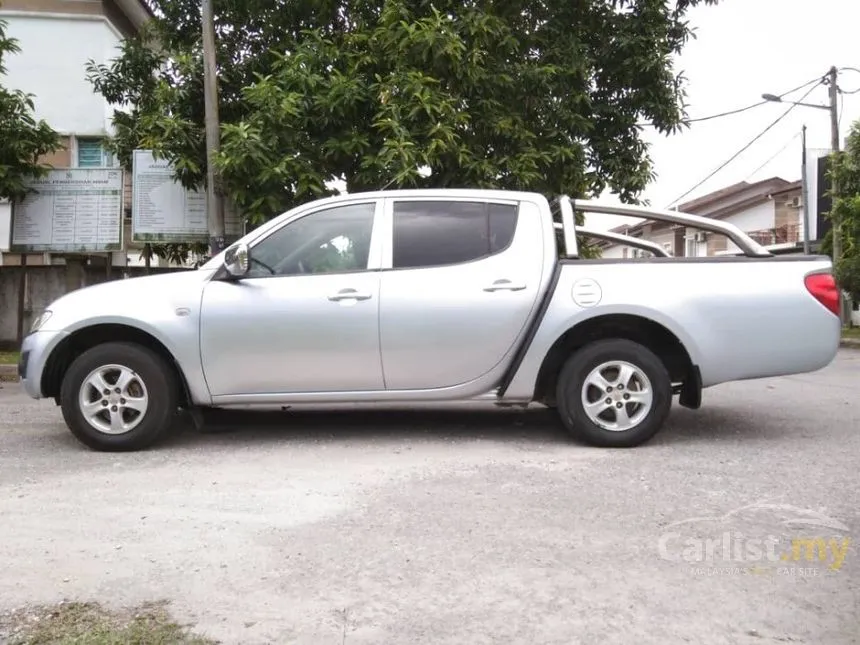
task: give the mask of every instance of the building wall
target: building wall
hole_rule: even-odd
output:
[[[725,253],[728,249],[730,243],[728,239],[725,235],[714,233],[708,233],[704,254],[709,257],[711,257]]]
[[[775,219],[774,201],[770,200],[769,201],[753,206],[735,214],[725,217],[723,221],[733,224],[744,231],[752,231],[773,228]]]
[[[59,136],[61,148],[52,153],[43,156],[41,161],[56,168],[66,168],[71,167],[73,162],[72,157],[72,137],[68,136]]]
[[[618,245],[613,245],[603,249],[601,257],[605,258],[614,259],[620,259],[626,257],[623,252],[626,247]]]
[[[674,229],[668,228],[666,229],[662,229],[648,236],[647,239],[662,246],[670,253],[674,253],[675,235]]]
[[[48,122],[54,129],[63,134],[90,135],[105,135],[111,131],[110,118],[112,111],[102,97],[94,92],[92,86],[86,79],[86,64],[90,59],[103,64],[119,54],[121,35],[101,14],[101,2],[62,2],[64,14],[32,13],[17,10],[6,0],[0,9],[0,16],[8,23],[7,34],[17,40],[22,51],[6,56],[7,77],[3,80],[7,87],[22,90],[34,96],[35,117]],[[80,9],[91,8],[98,10],[97,14],[70,11],[78,4]]]
[[[11,243],[11,206],[8,200],[0,200],[0,264],[2,264],[2,252],[8,251]]]
[[[788,226],[798,226],[802,225],[802,208],[791,204],[792,199],[797,199],[799,204],[802,195],[802,191],[798,190],[781,194],[775,197],[775,227]]]
[[[684,227],[684,257],[705,257],[711,255],[708,241],[697,241],[695,236],[702,231],[692,227]],[[708,233],[705,240],[709,240],[713,237],[718,237]]]
[[[761,231],[761,230],[774,228],[775,224],[775,205],[773,199],[766,202],[755,206],[725,218],[725,222],[733,224],[745,232]],[[738,253],[740,250],[735,244],[726,239],[726,248],[729,253]]]

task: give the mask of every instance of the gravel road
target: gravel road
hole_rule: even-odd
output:
[[[844,350],[829,368],[814,374],[725,385],[706,391],[704,408],[695,412],[676,407],[665,430],[646,446],[629,450],[597,450],[568,441],[547,409],[507,410],[468,406],[447,410],[292,411],[278,416],[243,416],[224,432],[203,434],[188,429],[152,451],[119,455],[90,452],[73,440],[53,402],[29,400],[16,384],[0,383],[0,611],[62,599],[97,600],[114,607],[167,598],[176,616],[226,644],[470,643],[731,644],[797,643],[846,645],[860,640],[860,351]],[[793,553],[792,538],[823,538],[824,552],[798,544]]]

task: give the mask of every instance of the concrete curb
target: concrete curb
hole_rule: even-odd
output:
[[[0,382],[18,381],[17,366],[13,364],[0,364]]]
[[[860,339],[848,338],[843,338],[840,343],[840,347],[845,348],[860,349]]]

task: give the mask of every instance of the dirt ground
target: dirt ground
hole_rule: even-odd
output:
[[[54,402],[28,400],[16,384],[0,383],[0,614],[38,603],[99,601],[114,609],[167,599],[177,620],[216,640],[235,644],[480,643],[722,644],[805,643],[820,645],[860,643],[860,592],[857,542],[860,538],[860,351],[844,350],[833,365],[815,374],[726,385],[706,391],[702,410],[674,409],[667,428],[645,447],[602,451],[567,440],[550,411],[538,408],[524,411],[465,406],[450,410],[293,411],[279,416],[241,417],[228,431],[206,434],[187,430],[156,449],[132,454],[100,454],[82,448],[65,428]]]

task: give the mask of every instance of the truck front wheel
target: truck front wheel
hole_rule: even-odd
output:
[[[576,438],[592,445],[604,447],[633,447],[648,441],[663,425],[671,407],[672,395],[671,379],[663,363],[652,351],[640,344],[624,339],[599,340],[582,348],[570,356],[560,372],[556,394],[559,415],[567,430]]]
[[[76,438],[91,449],[102,451],[128,451],[142,449],[152,444],[172,425],[178,404],[176,379],[173,370],[157,353],[137,344],[122,342],[109,342],[89,349],[75,359],[65,374],[61,386],[60,401],[64,420]]]

